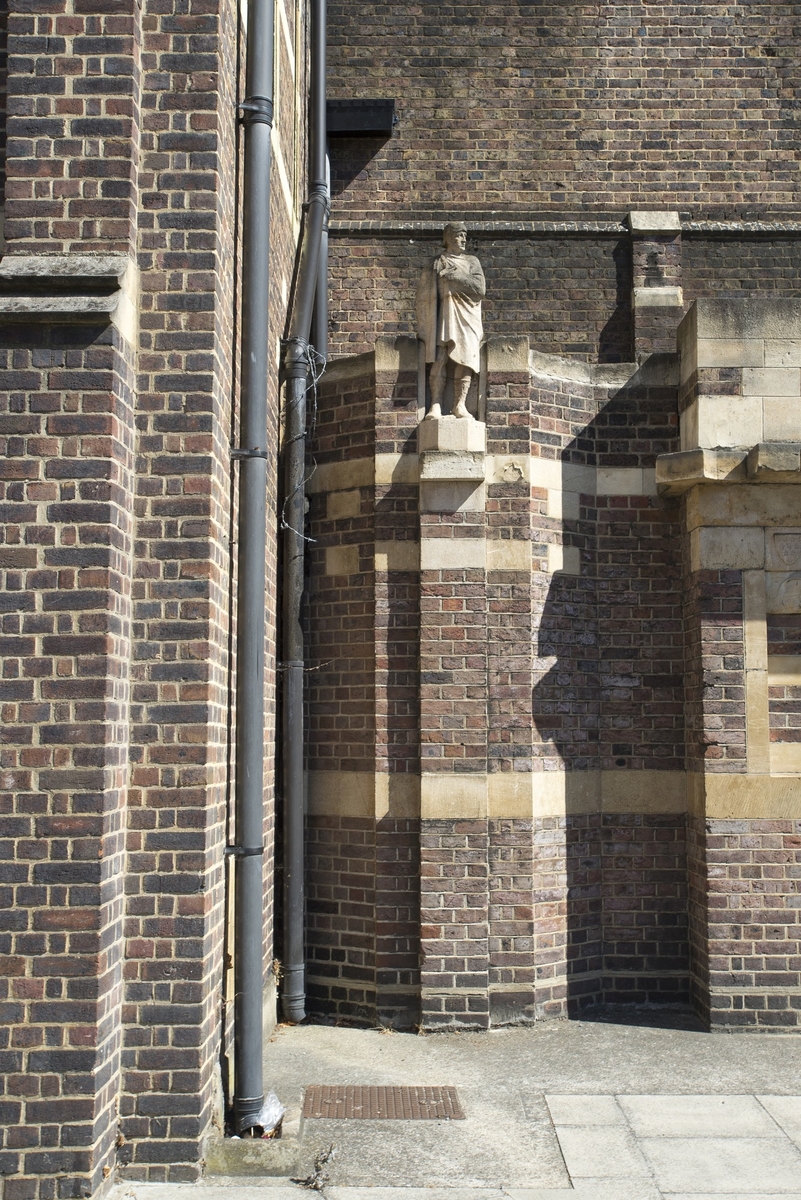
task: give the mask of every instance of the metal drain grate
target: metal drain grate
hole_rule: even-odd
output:
[[[466,1119],[453,1086],[436,1087],[366,1086],[337,1086],[313,1085],[306,1089],[303,1111],[304,1118],[374,1120],[378,1119],[413,1120],[425,1119],[456,1120]]]

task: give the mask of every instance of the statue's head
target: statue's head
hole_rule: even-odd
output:
[[[455,253],[463,253],[466,247],[467,233],[467,225],[463,222],[453,222],[448,224],[444,227],[443,234],[443,243],[448,251]]]

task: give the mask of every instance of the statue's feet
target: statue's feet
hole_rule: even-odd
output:
[[[464,401],[459,399],[453,410],[453,416],[459,418],[469,418],[471,415],[467,409]]]
[[[441,404],[438,402],[433,402],[425,418],[426,420],[435,419],[440,419],[442,415],[441,408]]]

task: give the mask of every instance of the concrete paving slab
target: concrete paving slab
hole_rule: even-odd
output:
[[[462,1195],[465,1200],[507,1200],[509,1193],[500,1189],[467,1189],[411,1188],[359,1187],[326,1187],[325,1192],[325,1200],[455,1200]],[[574,1195],[571,1191],[554,1193],[563,1200]]]
[[[661,1193],[665,1200],[801,1200],[801,1191],[794,1192],[748,1193],[733,1193],[729,1192],[723,1193]]]
[[[333,1143],[336,1147],[336,1157],[325,1167],[331,1187],[494,1188],[514,1186],[569,1187],[569,1181],[553,1126],[549,1122],[527,1121],[518,1094],[502,1087],[460,1088],[459,1094],[467,1119],[458,1121],[414,1120],[305,1120],[302,1132],[302,1150],[297,1172],[299,1177],[310,1174],[315,1155]]]
[[[665,1193],[687,1193],[691,1195],[702,1193],[798,1193],[801,1182],[801,1154],[789,1140],[770,1138],[669,1138],[639,1139],[639,1145],[652,1170],[657,1186]]]
[[[786,1134],[794,1141],[797,1146],[801,1147],[801,1097],[792,1097],[759,1095],[757,1099]]]
[[[781,1130],[753,1096],[675,1095],[645,1096],[618,1096],[618,1102],[637,1137],[781,1137]]]
[[[219,1184],[146,1184],[132,1182],[114,1186],[106,1200],[191,1200],[221,1200]],[[297,1200],[310,1194],[287,1179],[279,1181],[265,1179],[264,1184],[243,1186],[239,1180],[232,1181],[225,1189],[225,1200],[266,1200],[266,1195],[271,1200]]]
[[[639,1179],[615,1180],[586,1178],[575,1181],[573,1189],[565,1191],[530,1189],[508,1189],[503,1195],[510,1200],[661,1200],[661,1194],[651,1180]]]
[[[735,1037],[681,1028],[646,1027],[598,1022],[564,1021],[478,1033],[443,1033],[425,1036],[408,1033],[382,1034],[377,1031],[327,1026],[281,1026],[265,1049],[265,1078],[271,1090],[276,1090],[284,1104],[298,1103],[303,1086],[314,1083],[345,1084],[450,1084],[459,1087],[496,1084],[534,1093],[563,1094],[657,1094],[664,1093],[797,1095],[800,1040],[797,1036]]]
[[[544,1095],[539,1092],[533,1092],[523,1089],[518,1092],[522,1105],[525,1118],[529,1120],[551,1121],[551,1115]]]
[[[557,1129],[559,1142],[570,1177],[574,1181],[580,1178],[648,1178],[650,1173],[646,1163],[639,1151],[635,1140],[627,1129],[621,1127],[597,1126],[562,1126]]]
[[[624,1115],[613,1096],[595,1096],[553,1095],[549,1094],[545,1097],[552,1120],[556,1126],[567,1126],[618,1125],[625,1126],[626,1122]]]

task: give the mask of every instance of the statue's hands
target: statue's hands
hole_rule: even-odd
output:
[[[435,260],[434,269],[438,275],[445,279],[464,283],[469,280],[469,270],[457,259],[442,256]]]

